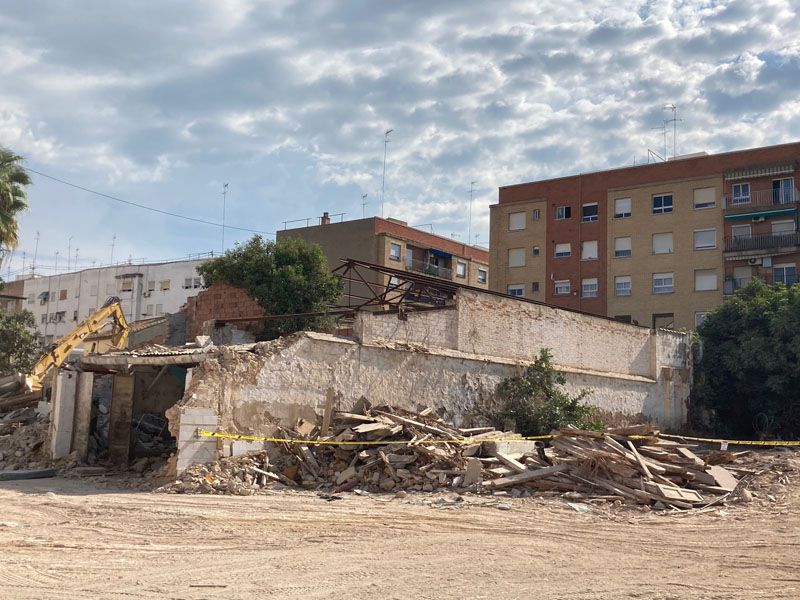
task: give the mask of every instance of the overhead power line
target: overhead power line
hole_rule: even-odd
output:
[[[223,227],[223,224],[198,218],[171,212],[119,198],[58,178],[27,167],[24,167],[27,171],[71,187],[108,199],[124,204],[157,213],[198,223],[218,227]],[[274,232],[263,231],[229,225],[225,223],[224,227],[228,229],[233,229],[246,232],[270,235],[275,235]]]

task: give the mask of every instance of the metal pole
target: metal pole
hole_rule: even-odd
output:
[[[365,193],[361,195],[362,203],[362,218],[365,218],[365,208],[367,203],[365,199],[366,199],[368,195],[369,194]]]
[[[33,260],[31,267],[31,274],[35,276],[36,261],[38,254],[38,247],[40,236],[40,232],[37,230],[35,238],[35,248]]]
[[[222,195],[223,195],[223,203],[222,226],[222,252],[224,255],[225,249],[225,229],[226,207],[226,198],[228,190],[228,183],[224,183]]]
[[[68,248],[67,267],[67,271],[71,270],[70,269],[71,251],[71,241],[73,238],[73,236],[70,236],[68,240]]]
[[[469,209],[468,230],[467,243],[469,244],[472,237],[471,230],[472,211],[473,197],[473,193],[475,181],[471,181],[470,186],[470,198]]]
[[[389,135],[394,129],[389,129],[385,131],[384,147],[383,170],[382,181],[381,204],[381,217],[384,218],[384,209],[385,187],[386,162],[388,145],[389,141]]]
[[[112,236],[111,253],[111,257],[110,264],[113,266],[114,249],[115,245],[116,235]]]

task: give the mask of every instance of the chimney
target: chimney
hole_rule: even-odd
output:
[[[330,224],[330,217],[328,212],[324,212],[321,218],[320,223],[322,225],[326,225]]]

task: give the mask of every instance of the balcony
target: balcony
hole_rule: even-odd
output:
[[[745,211],[754,208],[761,210],[768,208],[779,208],[783,207],[788,208],[792,205],[800,201],[800,191],[794,188],[787,189],[751,191],[747,196],[737,196],[727,195],[722,198],[723,207],[726,211],[739,210]]]
[[[723,286],[723,294],[727,296],[733,294],[740,289],[744,287],[754,279],[753,277],[748,277],[744,278],[725,278]]]
[[[420,260],[414,259],[412,260],[406,260],[406,270],[444,279],[452,280],[452,269],[450,268],[439,266]]]
[[[800,245],[800,232],[788,232],[784,233],[764,234],[758,235],[725,237],[725,252],[756,252],[796,246]]]

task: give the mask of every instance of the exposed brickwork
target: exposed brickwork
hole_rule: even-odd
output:
[[[375,234],[384,233],[411,241],[427,247],[434,248],[487,265],[489,264],[489,252],[481,248],[464,244],[391,221],[375,217]]]
[[[213,319],[218,320],[262,316],[265,312],[243,289],[235,287],[223,282],[216,282],[209,288],[200,292],[197,296],[188,298],[186,309],[187,313],[187,339],[191,340],[202,333],[203,322]],[[257,320],[236,322],[236,327],[256,334],[260,332],[263,327],[263,321]]]

